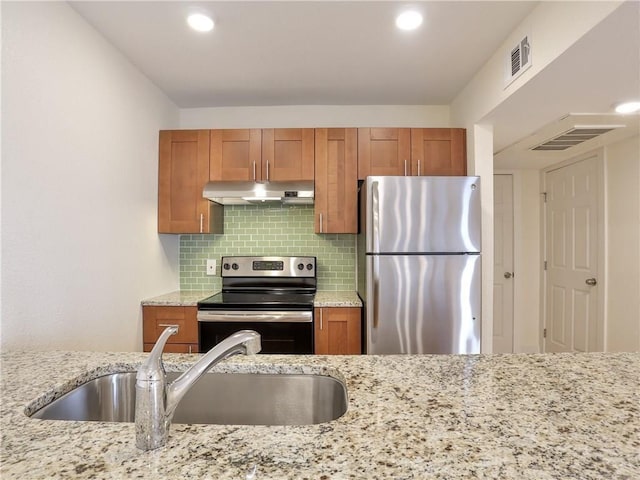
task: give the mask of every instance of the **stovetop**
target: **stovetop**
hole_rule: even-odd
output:
[[[199,302],[198,303],[198,309],[203,310],[222,310],[227,309],[240,310],[263,310],[267,309],[274,310],[278,309],[297,310],[307,310],[313,308],[315,293],[311,292],[291,292],[263,291],[247,291],[243,292],[221,292]]]
[[[316,257],[281,257],[229,256],[222,258],[222,292],[198,302],[198,309],[203,310],[289,310],[312,310],[316,288]]]

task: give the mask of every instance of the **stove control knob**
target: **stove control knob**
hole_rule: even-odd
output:
[[[301,263],[300,262],[297,266],[298,270],[302,270],[304,269],[304,265]]]
[[[237,263],[233,263],[232,265],[232,269],[234,270],[238,270],[239,268],[238,264]]]
[[[225,263],[224,262],[223,267],[225,270],[229,270],[230,269],[230,265],[229,263]]]
[[[308,270],[312,270],[313,268],[313,264],[309,263],[309,265],[308,263],[306,267],[307,269]]]

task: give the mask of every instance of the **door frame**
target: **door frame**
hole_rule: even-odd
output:
[[[514,275],[513,290],[514,313],[513,322],[513,353],[541,353],[539,338],[541,315],[539,309],[541,295],[539,291],[540,285],[539,271],[541,263],[540,259],[542,248],[538,238],[540,228],[540,203],[534,213],[530,209],[533,194],[537,198],[540,190],[538,170],[527,172],[527,176],[521,169],[496,169],[493,174],[511,175],[513,179],[513,268]],[[534,175],[537,179],[535,188],[528,186]],[[528,218],[533,214],[537,219],[534,226]],[[530,235],[535,235],[535,242],[529,242]]]
[[[541,351],[546,353],[544,331],[547,327],[546,307],[547,303],[547,271],[544,267],[544,263],[547,258],[548,247],[546,242],[547,236],[547,205],[545,199],[547,173],[563,168],[596,156],[596,167],[598,174],[597,223],[597,235],[598,249],[597,272],[598,283],[602,287],[597,290],[597,298],[596,345],[597,351],[605,352],[606,338],[606,330],[605,307],[607,275],[605,258],[607,250],[605,230],[606,220],[605,216],[606,212],[605,205],[606,192],[605,163],[605,151],[603,147],[591,151],[547,167],[541,170],[540,184],[542,189],[540,197],[542,205],[540,210],[541,214],[540,233],[541,257],[540,316],[541,314],[539,337]]]
[[[516,332],[517,327],[515,319],[516,295],[516,275],[515,275],[517,259],[516,258],[516,216],[520,217],[516,213],[516,184],[517,176],[512,172],[500,171],[498,170],[494,172],[494,188],[496,183],[495,178],[498,175],[511,177],[511,210],[512,216],[511,221],[512,225],[511,232],[511,243],[512,249],[511,268],[514,275],[512,278],[511,299],[512,304],[511,315],[511,353],[517,353],[518,348],[516,340],[517,339]],[[497,273],[494,267],[494,282]],[[495,288],[494,290],[494,306],[495,304]],[[494,214],[494,228],[495,226],[495,212]],[[495,354],[495,347],[491,349]],[[494,208],[495,206],[495,194],[494,196]],[[498,272],[501,276],[504,272]],[[495,316],[495,306],[494,308],[494,318]],[[494,239],[494,248],[495,246],[495,237]],[[495,254],[494,259],[495,262]]]

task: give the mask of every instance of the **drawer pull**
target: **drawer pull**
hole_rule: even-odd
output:
[[[179,325],[175,324],[167,324],[161,323],[163,324],[158,324],[158,327],[162,327],[165,328],[170,327],[174,327],[176,328],[176,332],[173,334],[177,334],[179,329]]]

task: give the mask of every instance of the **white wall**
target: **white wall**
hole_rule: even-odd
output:
[[[281,128],[294,127],[298,128],[327,127],[450,127],[449,106],[411,106],[407,105],[339,106],[313,105],[294,106],[192,108],[180,110],[180,128],[189,129],[214,128]]]
[[[178,236],[159,236],[156,232],[158,129],[178,127],[178,108],[64,2],[22,3],[2,3],[2,336],[1,349],[141,350],[141,299],[178,288]]]
[[[606,276],[605,280],[606,292],[605,322],[606,328],[605,341],[606,351],[640,351],[640,137],[636,137],[611,145],[605,149],[606,201],[607,226],[606,231]]]
[[[605,147],[604,161],[605,181],[605,217],[603,226],[605,233],[605,269],[604,280],[599,282],[605,289],[605,351],[640,351],[640,137],[636,136]],[[529,353],[541,351],[541,331],[544,315],[540,310],[542,292],[540,286],[542,252],[541,197],[540,170],[500,170],[495,172],[514,174],[514,269],[515,273],[514,312],[514,352],[519,353]]]
[[[481,353],[493,353],[493,290],[494,268],[494,217],[493,152],[493,130],[491,126],[475,124],[467,128],[468,156],[468,174],[481,176],[481,202],[482,216],[481,220],[482,238],[482,298]]]
[[[451,105],[451,124],[467,129],[468,173],[481,175],[483,211],[482,225],[483,235],[483,290],[482,351],[488,353],[492,351],[493,307],[493,147],[488,153],[488,144],[493,142],[483,132],[490,131],[494,125],[491,119],[497,110],[510,96],[519,91],[533,78],[539,74],[582,36],[620,6],[620,1],[605,2],[581,2],[578,9],[574,2],[541,2],[505,40],[490,59],[456,97]],[[530,36],[534,44],[532,66],[505,89],[505,54],[525,34]],[[500,129],[510,130],[510,125],[500,125]],[[526,348],[530,348],[528,339]],[[524,121],[524,115],[519,121]]]
[[[507,38],[483,67],[456,97],[451,105],[452,122],[459,124],[467,124],[480,121],[542,71],[586,33],[620,6],[621,0],[595,2],[541,2]],[[505,88],[505,58],[510,49],[525,35],[530,35],[532,46],[532,66]]]

